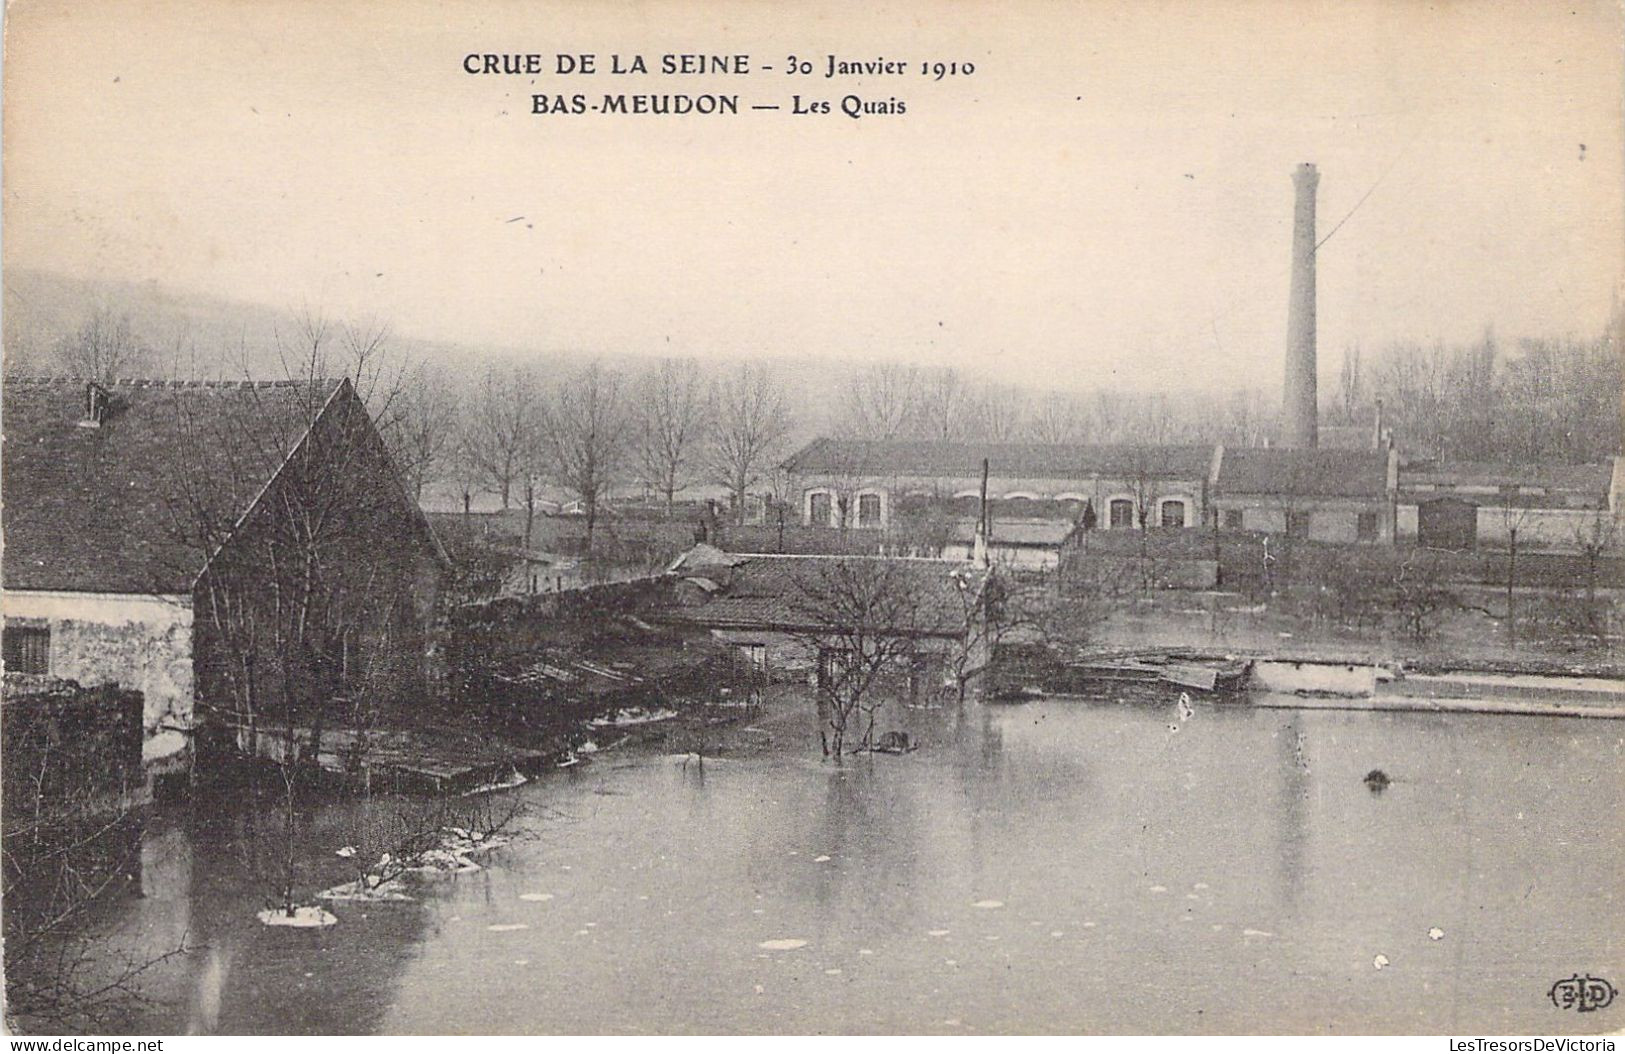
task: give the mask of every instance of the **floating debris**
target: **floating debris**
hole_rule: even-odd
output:
[[[588,724],[593,727],[625,727],[659,722],[669,720],[678,716],[675,710],[664,708],[647,709],[639,707],[621,708],[612,714],[591,719]]]
[[[1157,884],[1149,887],[1150,893],[1158,894],[1167,892],[1167,887]]]
[[[1372,769],[1364,778],[1363,782],[1373,794],[1379,794],[1386,790],[1392,782],[1389,776],[1382,769]]]
[[[338,920],[333,914],[318,906],[301,906],[295,908],[291,914],[281,909],[268,909],[258,912],[256,917],[261,924],[274,927],[299,928],[321,928],[336,924]]]
[[[1390,961],[1385,955],[1379,954],[1373,960],[1373,967],[1380,971],[1390,965]]]
[[[491,932],[507,932],[525,930],[529,928],[528,923],[508,923],[506,924],[495,924],[489,925],[485,928]]]
[[[550,893],[523,893],[518,898],[523,901],[539,902],[548,901],[554,898],[554,894]]]
[[[812,862],[818,863],[829,862],[832,858],[827,855],[821,855],[814,858]]]
[[[942,937],[947,935],[951,932],[946,929],[937,929],[933,930],[927,931],[927,935],[933,937]]]
[[[357,851],[355,847],[347,845],[335,851],[336,856],[347,859],[355,856]]]
[[[1428,930],[1428,936],[1430,940],[1437,941],[1442,939],[1445,935],[1443,930],[1438,927],[1433,927]]]
[[[973,903],[972,906],[979,909],[997,909],[1002,908],[1006,905],[1002,901],[990,899],[985,899]]]
[[[468,797],[517,787],[528,783],[529,779],[514,768],[507,777],[481,784],[463,793],[460,797]]]
[[[774,951],[795,950],[806,946],[809,942],[803,939],[787,938],[780,938],[759,942],[758,947],[765,950]]]
[[[1275,935],[1271,932],[1248,928],[1242,931],[1244,937],[1256,937],[1269,938]]]
[[[318,899],[331,901],[386,902],[392,901],[397,902],[411,901],[415,899],[405,892],[399,880],[394,878],[382,881],[367,881],[378,877],[370,875],[363,879],[358,879],[328,888],[318,894]]]

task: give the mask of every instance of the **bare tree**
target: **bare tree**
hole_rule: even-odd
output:
[[[635,415],[636,460],[643,477],[664,498],[668,519],[672,512],[675,494],[694,480],[705,407],[705,395],[698,365],[692,360],[667,358],[638,382]]]
[[[458,456],[470,481],[500,498],[504,510],[510,508],[515,488],[531,476],[543,410],[541,394],[532,371],[518,366],[504,369],[489,365],[463,411],[458,440]]]
[[[408,490],[420,501],[425,486],[442,478],[456,451],[459,407],[451,381],[442,368],[419,363],[405,378],[399,395],[394,401],[392,419],[378,423]]]
[[[887,441],[899,438],[912,430],[919,413],[920,372],[912,367],[889,363],[871,365],[848,379],[845,394],[845,431],[860,438]]]
[[[1023,430],[1028,407],[1026,394],[1019,387],[992,383],[983,383],[974,397],[971,431],[975,438],[996,443],[1010,442],[1016,439]]]
[[[60,341],[58,352],[63,364],[72,375],[105,383],[120,377],[126,377],[146,367],[151,357],[151,351],[133,335],[127,315],[116,315],[109,307],[95,309],[76,331]]]
[[[971,409],[969,393],[958,372],[950,367],[924,371],[919,375],[915,421],[915,432],[922,438],[941,441],[950,441],[962,438],[970,426]]]
[[[709,399],[708,461],[715,480],[730,489],[736,522],[744,522],[749,490],[771,471],[792,430],[792,416],[782,392],[762,366],[741,364],[713,382]]]
[[[1574,528],[1574,543],[1586,561],[1586,582],[1585,599],[1588,613],[1596,611],[1596,585],[1601,557],[1615,546],[1618,537],[1619,519],[1604,506],[1595,509],[1591,516]]]
[[[140,873],[141,811],[123,794],[130,782],[140,780],[141,695],[108,686],[83,690],[64,683],[37,694],[24,694],[9,685],[5,704],[0,833],[7,1024],[42,1031],[98,1031],[115,1027],[145,1000],[142,974],[187,948],[183,933],[167,951],[121,952],[113,939],[116,917],[103,910],[109,900],[128,893],[131,880]]]
[[[279,854],[266,879],[276,891],[275,908],[291,915],[296,911],[296,805],[306,773],[317,764],[325,723],[370,727],[385,710],[421,698],[427,688],[425,664],[431,598],[422,585],[439,564],[432,538],[403,488],[355,382],[367,383],[366,356],[356,357],[352,347],[334,352],[332,329],[308,315],[282,345],[288,377],[283,383],[238,386],[210,412],[184,389],[171,392],[178,440],[208,454],[178,466],[162,494],[177,552],[209,555],[193,589],[197,631],[194,649],[200,712],[230,728],[249,749],[274,761],[279,778],[274,788],[282,815]],[[334,364],[345,356],[358,372],[333,381]],[[243,500],[258,493],[246,512]]]
[[[1351,425],[1357,421],[1365,400],[1365,385],[1361,364],[1361,350],[1356,343],[1345,348],[1339,372],[1336,394],[1336,403],[1340,424]]]
[[[818,695],[824,756],[842,761],[847,736],[863,724],[859,750],[871,747],[875,715],[887,699],[881,688],[887,677],[908,671],[916,651],[922,599],[904,566],[897,561],[863,558],[816,561],[798,572],[792,605],[807,629],[795,633],[796,639],[818,658]]]
[[[593,552],[594,531],[603,498],[625,470],[629,453],[628,416],[621,375],[594,362],[574,374],[556,388],[546,414],[543,435],[547,458],[557,482],[580,500],[585,514],[587,555]]]
[[[1038,402],[1028,422],[1028,433],[1034,441],[1047,444],[1066,444],[1084,441],[1089,433],[1087,415],[1080,398],[1069,393],[1049,392]]]

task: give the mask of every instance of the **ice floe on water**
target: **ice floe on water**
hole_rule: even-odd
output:
[[[974,902],[971,906],[981,909],[996,909],[1003,908],[1005,905],[1003,901],[992,899],[985,899]]]
[[[281,909],[266,909],[257,913],[257,918],[263,925],[275,927],[300,928],[320,928],[333,925],[339,920],[333,914],[318,906],[298,906],[290,914]]]
[[[519,899],[523,901],[538,902],[548,901],[554,899],[554,894],[550,893],[545,893],[529,892],[520,894]]]
[[[318,894],[319,899],[331,901],[380,902],[393,902],[411,901],[415,898],[406,893],[400,880],[396,877],[372,882],[379,876],[369,875],[363,878],[331,887]]]
[[[821,855],[814,858],[812,862],[818,863],[829,862],[832,858],[827,855]]]
[[[927,931],[927,935],[933,937],[940,937],[948,935],[950,931],[946,929],[935,929]]]
[[[1167,892],[1167,887],[1160,885],[1153,885],[1148,888],[1151,893],[1158,894]]]
[[[1242,931],[1244,937],[1258,937],[1267,938],[1275,936],[1272,932],[1248,928]]]
[[[809,942],[805,939],[789,938],[777,938],[759,942],[758,947],[765,950],[774,951],[795,950],[806,946]]]
[[[666,708],[654,708],[630,707],[619,709],[612,714],[591,719],[588,724],[597,728],[633,726],[669,720],[678,716],[676,711]]]
[[[515,768],[506,776],[499,779],[481,784],[467,791],[462,793],[461,797],[468,797],[518,787],[527,784],[530,780]]]
[[[1373,967],[1379,971],[1390,965],[1390,961],[1385,955],[1379,954],[1373,960]]]
[[[1444,931],[1440,928],[1435,926],[1429,929],[1427,934],[1430,940],[1436,941],[1440,940],[1445,936]]]
[[[525,923],[504,923],[487,925],[486,929],[491,932],[509,932],[529,929],[529,925]]]

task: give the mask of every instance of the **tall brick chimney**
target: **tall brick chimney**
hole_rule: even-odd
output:
[[[1289,448],[1315,448],[1317,444],[1316,272],[1315,265],[1317,168],[1311,163],[1301,163],[1294,172],[1295,201],[1288,327],[1280,437],[1280,445]]]

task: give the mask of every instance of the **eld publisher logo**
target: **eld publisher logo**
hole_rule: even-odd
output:
[[[1554,1006],[1560,1009],[1588,1012],[1607,1008],[1613,1001],[1618,992],[1608,980],[1598,977],[1575,975],[1569,978],[1555,982],[1549,991],[1549,996]]]

